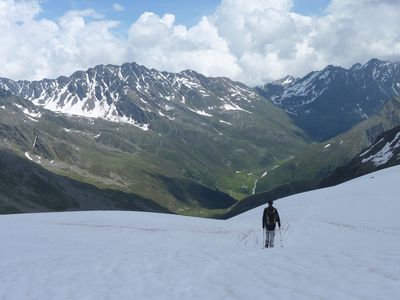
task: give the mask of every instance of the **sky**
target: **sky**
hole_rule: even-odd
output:
[[[397,62],[400,58],[400,1],[396,0],[196,0],[123,0],[117,1],[79,0],[0,0],[0,33],[2,44],[0,48],[0,77],[33,80],[68,75],[77,70],[85,69],[100,64],[120,64],[133,61],[151,68],[173,72],[192,69],[209,76],[226,76],[252,86],[281,78],[287,75],[302,76],[313,70],[319,70],[330,64],[348,67],[357,62],[364,63],[373,57]]]
[[[59,17],[69,10],[75,10],[94,9],[108,18],[112,18],[121,22],[121,29],[125,31],[139,16],[145,12],[153,12],[159,15],[163,15],[167,13],[174,14],[178,23],[187,26],[192,26],[199,22],[204,15],[211,15],[216,9],[220,3],[220,0],[150,0],[140,1],[128,0],[112,1],[84,0],[43,0],[42,5],[43,11],[41,15],[48,18],[54,19]],[[331,0],[294,0],[294,11],[300,13],[310,15],[322,14]]]

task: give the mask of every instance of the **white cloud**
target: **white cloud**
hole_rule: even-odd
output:
[[[121,12],[125,10],[125,9],[122,5],[118,3],[114,3],[113,5],[113,9],[117,12]]]
[[[152,13],[145,13],[132,25],[129,31],[128,45],[132,56],[142,63],[149,67],[153,67],[164,70],[175,71],[180,71],[184,69],[191,68],[209,76],[214,76],[226,74],[233,75],[238,75],[241,68],[237,65],[235,56],[230,53],[227,45],[224,39],[219,36],[217,30],[209,21],[207,17],[203,17],[199,23],[189,29],[183,26],[174,24],[175,18],[171,15],[164,15],[162,18]]]
[[[70,74],[79,69],[102,63],[119,63],[129,59],[125,41],[111,32],[119,22],[104,20],[94,10],[74,11],[69,11],[56,21],[36,17],[40,10],[39,1],[28,1],[0,0],[0,33],[2,46],[0,48],[0,76],[18,79],[40,79],[46,77],[53,77],[65,74]]]
[[[174,15],[159,16],[150,12],[143,13],[130,27],[127,38],[115,33],[118,22],[107,20],[92,10],[66,12],[59,20],[49,20],[39,17],[41,9],[39,0],[24,1],[0,0],[0,35],[2,39],[0,50],[0,76],[25,79],[36,79],[61,75],[102,63],[120,63],[132,61],[162,70],[177,71],[190,68],[211,76],[227,76],[251,85],[278,78],[288,74],[301,75],[329,64],[349,66],[356,62],[364,62],[373,57],[396,60],[400,59],[400,1],[390,0],[333,0],[323,16],[304,16],[293,12],[293,0],[222,0],[217,10],[210,16],[204,16],[198,24],[189,28],[176,23]]]

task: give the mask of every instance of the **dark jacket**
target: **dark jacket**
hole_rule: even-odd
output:
[[[264,209],[263,218],[262,217],[263,228],[265,228],[268,230],[275,230],[276,226],[276,224],[277,222],[280,228],[281,224],[280,219],[277,209],[272,206],[271,206]]]

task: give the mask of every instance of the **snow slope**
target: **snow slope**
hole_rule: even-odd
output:
[[[282,217],[284,248],[261,249],[261,207],[226,221],[202,219],[168,215],[133,212],[75,212],[0,216],[0,299],[225,299],[400,299],[400,227],[398,191],[398,179],[400,175],[400,167],[393,167],[354,180],[338,186],[285,198],[276,203]],[[276,244],[280,244],[278,234]]]

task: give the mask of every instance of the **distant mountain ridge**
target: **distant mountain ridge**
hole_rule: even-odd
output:
[[[290,114],[296,125],[303,129],[315,140],[326,140],[346,131],[356,124],[366,119],[378,111],[388,101],[400,95],[400,62],[393,63],[376,59],[372,59],[364,65],[358,64],[353,65],[350,69],[329,65],[321,71],[314,71],[302,78],[294,78],[289,76],[277,81],[265,84],[256,88],[259,93]]]
[[[184,114],[204,116],[209,117],[226,115],[239,111],[251,114],[255,108],[253,102],[261,99],[253,90],[242,84],[226,78],[208,78],[194,71],[188,70],[178,73],[161,72],[141,66],[135,63],[127,63],[120,66],[114,65],[100,65],[84,71],[77,71],[68,77],[62,76],[56,79],[46,79],[38,81],[15,81],[0,77],[0,87],[11,92],[15,95],[29,100],[35,104],[52,111],[73,115],[96,118],[102,118],[109,121],[127,123],[147,131],[153,119],[161,117],[172,121]]]

